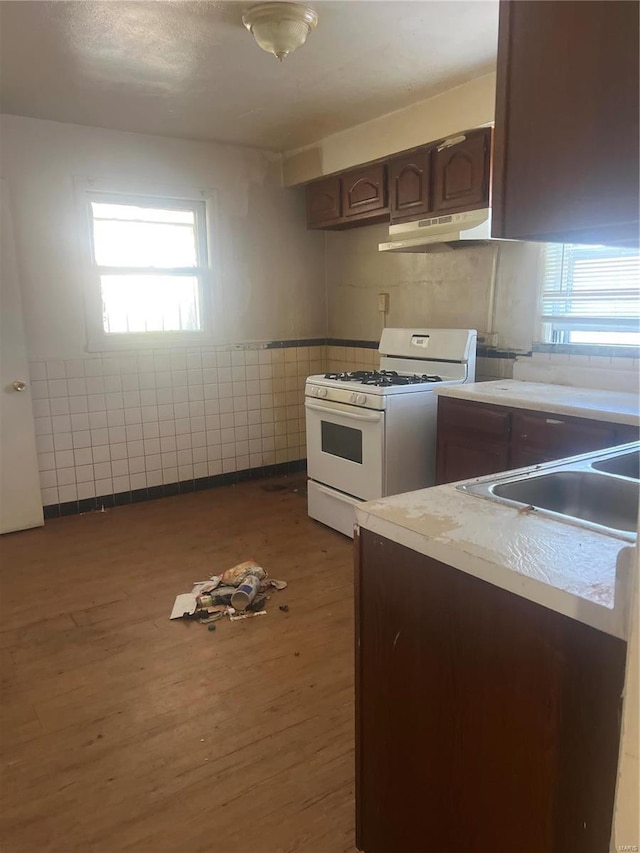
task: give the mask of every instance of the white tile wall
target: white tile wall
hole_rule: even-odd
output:
[[[370,348],[342,346],[334,346],[332,345],[327,347],[327,370],[336,372],[341,371],[364,370],[373,370],[379,368],[380,358],[378,350]]]
[[[515,379],[598,389],[628,392],[638,394],[640,383],[640,364],[637,359],[622,357],[592,356],[545,353],[535,353],[530,357],[524,356],[518,357],[512,373]]]
[[[498,379],[512,378],[515,359],[511,358],[491,358],[482,356],[477,358],[476,365],[476,381],[494,381]]]
[[[304,381],[307,375],[325,371],[327,347],[266,348],[240,344],[226,347],[111,354],[64,361],[33,362],[29,365],[43,505],[68,502],[301,459],[306,456],[304,410]]]

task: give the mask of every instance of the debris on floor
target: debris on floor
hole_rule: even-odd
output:
[[[181,594],[176,597],[170,617],[170,619],[182,618],[186,615],[190,615],[194,613],[197,607],[197,600],[195,595],[191,593],[186,594]]]
[[[216,623],[226,617],[232,622],[267,614],[266,606],[271,597],[270,592],[284,590],[288,586],[286,581],[269,578],[266,570],[254,560],[249,560],[240,563],[224,571],[205,580],[194,582],[192,591],[177,596],[169,619],[182,619],[186,621],[199,621],[211,631],[216,629]],[[288,605],[281,605],[279,609],[288,612]]]
[[[230,608],[229,618],[232,622],[250,618],[264,615],[268,615],[266,610],[250,612],[240,613],[231,612],[234,608]]]
[[[237,586],[243,582],[248,576],[256,577],[261,580],[265,579],[267,572],[253,560],[249,560],[236,565],[222,573],[222,582],[226,584]]]

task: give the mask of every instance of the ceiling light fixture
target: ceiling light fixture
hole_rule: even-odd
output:
[[[243,24],[253,35],[258,45],[264,50],[273,54],[281,63],[292,52],[304,43],[310,31],[317,26],[318,16],[313,9],[297,3],[283,2],[267,2],[252,7],[243,14]]]

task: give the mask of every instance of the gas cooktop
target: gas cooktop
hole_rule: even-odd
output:
[[[323,378],[341,382],[355,382],[365,385],[380,387],[402,386],[441,382],[442,378],[436,375],[402,374],[396,371],[383,370],[379,371],[366,371],[332,372],[326,373]]]

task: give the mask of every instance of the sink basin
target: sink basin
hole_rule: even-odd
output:
[[[591,467],[599,471],[640,480],[640,451],[635,451],[617,457],[598,462],[592,463]]]
[[[549,473],[492,485],[489,490],[493,496],[606,527],[615,530],[635,532],[638,513],[639,493],[638,483],[607,476],[587,470],[568,470]],[[603,465],[621,461],[634,455],[629,454],[625,457],[599,464]],[[636,469],[638,464],[638,454],[635,454]]]
[[[470,495],[509,505],[519,510],[531,509],[541,516],[547,515],[559,521],[587,528],[631,542],[636,542],[640,487],[640,443],[635,442],[624,446],[582,455],[553,463],[547,463],[518,472],[509,472],[457,485],[456,489]]]

